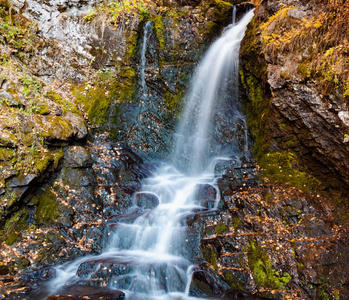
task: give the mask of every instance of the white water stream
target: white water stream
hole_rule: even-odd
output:
[[[132,222],[119,222],[111,233],[103,253],[99,256],[82,258],[70,264],[57,267],[57,277],[51,283],[51,295],[67,283],[73,283],[81,279],[76,274],[81,263],[94,261],[98,262],[111,261],[124,266],[124,272],[114,276],[110,284],[114,288],[124,290],[127,299],[188,299],[188,295],[193,267],[188,249],[192,246],[188,238],[185,217],[195,209],[200,210],[205,209],[201,200],[197,198],[199,186],[208,185],[217,191],[214,207],[219,201],[214,170],[214,162],[217,156],[223,156],[225,160],[230,154],[239,157],[245,154],[247,140],[242,148],[237,146],[235,141],[222,146],[222,142],[218,147],[214,137],[215,117],[223,109],[218,106],[225,102],[227,92],[234,103],[229,103],[229,117],[246,127],[237,102],[237,84],[239,57],[239,46],[247,26],[254,13],[249,12],[234,26],[225,31],[222,37],[213,43],[196,71],[190,92],[186,100],[186,105],[179,128],[171,165],[165,163],[153,177],[144,180],[141,191],[133,198],[136,209],[139,197],[150,201],[145,207],[144,212]],[[142,57],[143,68],[142,83],[144,94],[148,93],[144,79],[145,57]],[[147,33],[150,29],[150,24],[146,24],[142,52],[145,53]]]

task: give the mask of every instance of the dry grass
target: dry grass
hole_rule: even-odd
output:
[[[305,16],[299,19],[293,18],[288,12],[295,8],[293,7],[285,7],[281,9],[260,26],[261,32],[261,38],[265,51],[270,58],[276,63],[280,53],[297,55],[300,59],[300,71],[304,78],[310,77],[317,78],[324,94],[328,94],[335,89],[341,95],[349,100],[349,2],[346,0],[324,0],[320,2],[313,0],[313,4],[316,9],[314,14]]]

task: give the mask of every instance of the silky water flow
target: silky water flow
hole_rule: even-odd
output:
[[[230,26],[212,45],[198,67],[191,83],[191,89],[185,101],[186,105],[177,131],[171,163],[164,164],[158,169],[153,177],[143,180],[141,191],[136,193],[152,199],[153,206],[147,207],[132,223],[120,222],[108,235],[102,255],[85,257],[73,262],[56,268],[57,277],[50,282],[51,294],[55,294],[62,286],[82,280],[77,275],[77,271],[86,262],[95,261],[95,273],[105,260],[114,262],[120,265],[118,274],[113,275],[108,286],[124,291],[127,299],[188,299],[191,278],[194,265],[189,253],[190,243],[187,235],[186,216],[196,211],[207,209],[197,197],[199,185],[211,185],[217,192],[217,197],[211,207],[215,208],[219,200],[219,194],[216,183],[218,175],[214,165],[220,161],[231,160],[232,155],[237,162],[247,152],[247,138],[245,121],[238,104],[238,81],[239,47],[247,25],[254,14],[251,10],[234,26]],[[151,26],[148,22],[145,27],[145,36],[142,49],[142,67],[144,72],[145,64],[146,38]],[[229,127],[231,138],[219,139],[220,130]],[[142,85],[144,94],[148,93],[143,74],[141,69]],[[236,137],[240,129],[243,140],[240,144]],[[135,195],[133,211],[137,211],[137,195]]]

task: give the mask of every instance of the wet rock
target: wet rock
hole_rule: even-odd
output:
[[[46,300],[77,300],[77,298],[70,296],[61,296],[58,295],[54,296],[50,296],[46,297]]]
[[[216,199],[217,192],[215,188],[211,185],[205,184],[201,184],[197,186],[196,191],[195,198],[201,201],[215,201]]]
[[[123,213],[125,214],[111,216],[108,220],[108,223],[120,223],[118,222],[127,223],[131,223],[142,214],[143,214],[143,210],[141,209],[136,209],[128,213]]]
[[[22,281],[23,280],[29,282],[29,281],[38,280],[49,280],[55,278],[56,274],[56,270],[53,268],[42,268],[44,269],[34,270],[33,270],[29,272],[25,272],[21,274]]]
[[[233,159],[225,160],[218,160],[216,164],[215,163],[214,174],[216,175],[222,176],[227,170],[230,170],[238,166],[239,165],[239,161],[238,158],[231,158]]]
[[[339,253],[343,240],[337,235],[334,224],[327,221],[329,211],[323,214],[310,205],[308,196],[291,188],[282,187],[244,184],[249,182],[249,176],[243,176],[244,170],[233,170],[224,180],[224,205],[222,210],[213,213],[201,213],[188,218],[188,226],[201,234],[199,261],[206,261],[211,270],[216,270],[209,275],[216,280],[219,273],[219,280],[223,280],[233,289],[257,294],[261,296],[280,298],[293,295],[306,299],[316,296],[315,290],[310,288],[311,284],[324,286],[321,280],[326,280],[326,293],[332,293],[338,280],[346,281],[346,267],[338,261],[343,257]],[[193,277],[192,292],[201,295],[214,293],[214,285],[204,273],[198,273],[198,278]],[[261,281],[264,273],[266,269],[273,276]],[[329,265],[332,271],[331,276],[326,275]],[[277,286],[284,286],[284,291],[275,290]],[[343,288],[340,293],[345,294],[347,288]],[[255,267],[262,263],[264,268]]]
[[[100,259],[83,262],[79,267],[77,271],[77,275],[82,278],[89,278],[89,285],[98,286],[104,285],[111,282],[113,276],[125,275],[130,273],[135,267],[128,263],[124,263],[115,259],[111,257],[110,258],[106,257],[105,259],[102,258]]]
[[[153,194],[141,192],[139,193],[137,193],[135,197],[137,206],[138,206],[144,209],[153,209],[159,205],[159,200],[157,196]]]
[[[95,178],[93,170],[89,169],[67,168],[63,168],[62,173],[62,180],[64,184],[68,184],[73,188],[83,187],[94,186],[96,185],[96,178]]]
[[[204,269],[198,269],[193,272],[191,286],[190,284],[189,294],[190,296],[203,297],[223,296],[225,292],[229,290],[229,286],[223,281],[219,279],[214,275],[212,275],[212,271],[208,269],[202,270]]]
[[[36,175],[30,174],[30,175],[18,177],[12,178],[10,181],[7,185],[7,187],[13,188],[15,187],[19,187],[28,186],[36,177]]]
[[[108,288],[104,287],[102,288],[87,286],[76,285],[72,285],[64,288],[63,290],[58,293],[61,295],[54,296],[50,296],[45,299],[50,300],[59,299],[66,300],[81,300],[85,299],[96,300],[116,300],[125,299],[125,294],[121,291],[115,290]],[[65,297],[72,297],[70,298],[63,298]]]
[[[74,147],[69,147],[65,154],[64,158],[65,160],[64,165],[70,168],[85,168],[92,167],[93,161],[91,155],[88,150],[84,147],[80,146],[72,146]]]

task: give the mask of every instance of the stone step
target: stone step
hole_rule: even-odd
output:
[[[176,285],[180,286],[185,284],[186,278],[186,271],[191,263],[179,257],[172,257],[164,258],[158,261],[148,258],[141,260],[136,257],[132,259],[129,257],[105,257],[82,262],[77,271],[77,276],[81,278],[78,283],[91,286],[112,286],[112,287],[130,290],[134,292],[150,292],[150,285],[155,285],[162,290],[167,291],[171,286]]]
[[[67,286],[60,290],[58,295],[50,296],[47,297],[46,300],[83,300],[87,299],[92,300],[119,300],[125,298],[125,294],[121,291],[105,287],[102,288],[89,286],[79,285],[70,285],[72,286]]]

